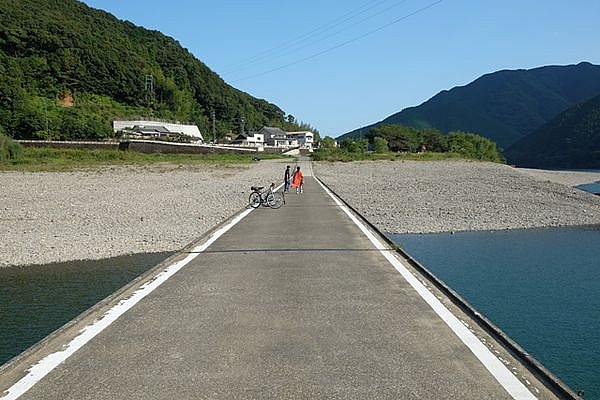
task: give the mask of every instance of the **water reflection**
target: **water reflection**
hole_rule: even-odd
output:
[[[133,280],[138,276],[164,260],[173,253],[167,252],[123,256],[99,260],[90,260],[39,265],[0,268],[0,365],[20,353],[98,302]]]

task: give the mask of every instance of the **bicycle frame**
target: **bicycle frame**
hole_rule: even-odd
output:
[[[273,190],[274,186],[274,182],[268,189],[264,190],[263,191],[264,187],[258,187],[252,186],[251,189],[252,191],[249,196],[249,206],[253,208],[257,208],[261,205],[266,206],[273,208],[279,208],[286,202],[282,194]]]

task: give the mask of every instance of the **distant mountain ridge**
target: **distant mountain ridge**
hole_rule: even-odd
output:
[[[530,167],[552,169],[600,169],[600,95],[576,105],[564,111],[547,123],[511,146],[504,152],[508,163],[523,167]]]
[[[442,91],[421,105],[404,109],[376,123],[342,135],[338,139],[363,137],[371,127],[384,124],[400,124],[421,129],[434,128],[446,133],[453,131],[463,131],[475,133],[495,141],[499,147],[505,149],[549,121],[559,113],[578,103],[600,94],[600,67],[584,61],[576,65],[558,66],[547,66],[526,70],[503,70],[484,75],[467,85]]]

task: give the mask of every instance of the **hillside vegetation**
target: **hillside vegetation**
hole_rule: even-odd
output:
[[[419,106],[407,108],[375,124],[355,130],[339,137],[338,139],[363,137],[373,126],[388,124],[401,124],[421,129],[434,128],[444,133],[455,131],[473,132],[490,139],[497,143],[501,149],[505,149],[553,118],[559,113],[578,103],[600,94],[600,66],[584,62],[575,65],[561,66],[548,66],[526,70],[505,70],[487,74],[464,86],[441,92]]]
[[[600,95],[589,100],[572,107],[560,114],[549,122],[519,141],[505,151],[508,162],[519,166],[555,169],[600,169]]]
[[[279,107],[264,100],[255,98],[228,85],[216,74],[173,39],[155,31],[148,30],[120,20],[105,12],[93,9],[75,0],[1,0],[0,5],[0,124],[6,134],[17,139],[101,139],[113,136],[110,121],[119,118],[157,118],[196,124],[202,132],[212,132],[213,114],[217,137],[230,132],[239,133],[243,118],[245,129],[260,129],[263,125],[281,126],[292,123],[292,128],[298,125],[287,117]]]

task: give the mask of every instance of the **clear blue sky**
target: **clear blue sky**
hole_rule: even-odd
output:
[[[308,123],[320,131],[321,135],[334,137],[380,120],[407,107],[419,105],[440,91],[467,84],[484,74],[504,69],[528,69],[546,65],[567,65],[586,61],[600,65],[600,1],[596,0],[401,0],[309,0],[295,1],[265,0],[243,1],[229,0],[209,1],[187,0],[83,0],[89,6],[107,11],[119,18],[172,37],[231,85],[254,96],[272,102],[300,121]]]

